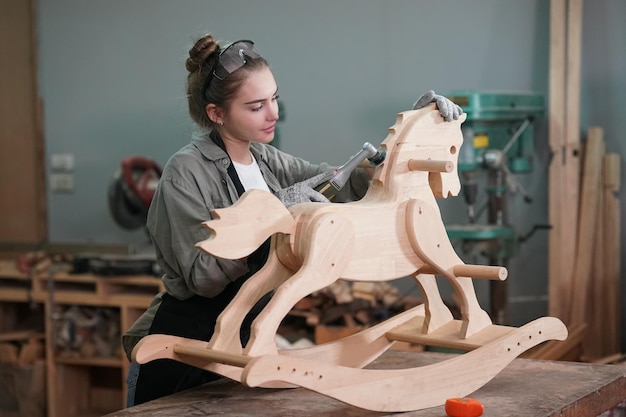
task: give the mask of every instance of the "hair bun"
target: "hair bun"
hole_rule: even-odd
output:
[[[189,51],[189,56],[185,63],[186,69],[190,72],[196,71],[202,68],[205,64],[210,56],[217,51],[219,51],[219,46],[218,44],[212,35],[206,35],[196,41],[194,45]]]

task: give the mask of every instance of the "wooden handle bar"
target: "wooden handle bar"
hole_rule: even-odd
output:
[[[469,265],[467,264],[459,264],[452,267],[452,272],[455,277],[467,277],[485,279],[503,281],[507,278],[508,272],[505,267],[497,266]],[[420,269],[420,272],[431,274],[438,274],[432,267],[426,265]]]
[[[454,168],[454,164],[452,161],[430,160],[424,160],[410,159],[408,162],[408,166],[410,171],[420,171],[439,172],[443,172],[450,173]]]
[[[218,351],[206,348],[195,347],[177,344],[173,346],[174,353],[198,357],[216,362],[244,368],[252,358],[248,356]]]

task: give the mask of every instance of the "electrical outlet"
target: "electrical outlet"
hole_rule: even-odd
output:
[[[64,174],[56,173],[50,175],[50,186],[52,192],[61,193],[72,193],[74,190],[74,178],[73,174]]]
[[[53,171],[70,172],[74,171],[74,155],[67,153],[60,153],[58,154],[52,154],[50,157],[50,166]]]

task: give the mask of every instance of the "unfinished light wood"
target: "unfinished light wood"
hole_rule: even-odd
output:
[[[604,259],[604,254],[606,250],[605,243],[604,229],[603,225],[604,221],[604,206],[602,181],[600,180],[597,198],[596,217],[596,226],[593,232],[593,235],[588,238],[593,240],[591,267],[589,286],[589,291],[587,299],[586,320],[588,328],[582,347],[584,357],[586,361],[605,356],[604,353],[604,345],[606,339],[604,335],[608,331],[604,327],[606,312],[606,306],[608,302],[607,296],[604,292],[606,287],[606,278]],[[603,167],[599,170],[602,171]]]
[[[454,168],[454,163],[450,161],[442,161],[424,160],[410,159],[408,163],[409,170],[414,171],[440,172],[450,173]]]
[[[448,172],[445,164],[416,164],[410,161],[450,161],[455,168],[462,141],[460,125],[465,118],[445,123],[434,106],[400,113],[381,146],[387,155],[384,163],[376,169],[369,189],[361,201],[340,204],[324,203],[304,203],[285,208],[273,194],[260,190],[248,190],[234,206],[212,212],[214,220],[204,223],[213,232],[210,238],[197,244],[198,248],[215,256],[239,258],[248,255],[240,247],[250,251],[271,236],[272,242],[267,264],[246,282],[218,319],[214,335],[208,343],[166,335],[150,335],[139,342],[132,355],[140,363],[160,358],[169,358],[218,373],[247,385],[267,387],[302,386],[359,407],[379,411],[408,411],[443,403],[447,397],[469,394],[487,382],[520,353],[548,339],[565,339],[566,327],[556,318],[538,319],[519,329],[494,326],[488,315],[479,305],[471,278],[506,279],[506,269],[497,266],[467,265],[457,256],[447,235],[436,199],[457,195],[461,188],[457,170]],[[301,299],[340,280],[364,282],[388,281],[411,275],[424,294],[425,304],[389,319],[378,325],[337,341],[305,349],[277,351],[275,337],[280,323]],[[472,351],[459,358],[423,368],[375,371],[362,369],[399,339],[409,339],[412,332],[421,337],[420,342],[464,347]],[[258,300],[271,290],[274,295],[252,324],[250,341],[242,347],[238,335],[243,319]],[[447,280],[458,296],[462,319],[455,321],[441,298],[435,275]],[[433,171],[421,170],[429,165]]]
[[[298,385],[361,408],[384,412],[399,412],[416,410],[441,405],[450,397],[465,397],[488,382],[517,356],[526,350],[550,338],[566,336],[566,328],[560,320],[550,317],[545,317],[530,323],[487,345],[475,350],[442,362],[417,368],[382,370],[359,369],[329,366],[319,361],[310,361],[294,358],[285,358],[275,355],[270,355],[254,358],[244,372],[244,380],[247,385],[254,387],[272,379],[276,379]]]
[[[576,256],[580,181],[580,73],[583,0],[551,0],[550,11],[549,130],[549,141],[552,154],[549,175],[549,215],[552,228],[549,235],[549,314],[567,320],[575,307],[570,305],[570,298],[562,295],[570,293],[575,267],[572,261]]]
[[[583,323],[567,327],[568,336],[566,340],[551,340],[539,347],[520,356],[529,359],[554,360],[559,360],[567,356],[566,355],[574,350],[579,349],[587,331],[587,325]]]
[[[458,320],[452,320],[439,328],[427,334],[421,331],[424,326],[424,317],[417,317],[395,328],[386,334],[386,337],[391,340],[417,344],[422,345],[440,347],[465,351],[470,351],[479,348],[496,340],[514,331],[514,327],[495,325],[489,327],[465,339],[457,337],[461,331],[462,322]]]
[[[566,282],[566,287],[571,287],[575,278],[576,268],[572,261],[577,254],[579,239],[581,235],[578,230],[579,220],[581,152],[580,129],[580,83],[581,61],[582,13],[583,13],[582,0],[568,0],[567,13],[567,45],[565,90],[565,124],[564,161],[564,173],[561,184],[557,185],[562,191],[562,197],[560,214],[563,218],[564,226],[562,230],[561,251],[561,273]],[[564,313],[566,319],[576,315],[577,305],[570,302],[566,306]],[[572,321],[566,324],[574,324]]]
[[[620,284],[621,276],[621,221],[620,202],[618,198],[620,187],[621,171],[620,166],[621,162],[620,155],[615,153],[610,153],[604,155],[604,187],[603,191],[604,207],[603,225],[605,250],[602,257],[605,275],[604,300],[603,304],[605,313],[603,323],[604,335],[603,354],[607,355],[621,351],[621,339],[622,329],[620,317],[621,313],[621,288]]]
[[[224,246],[222,257],[230,259],[238,259],[247,256],[257,249],[266,239],[266,235],[276,232],[289,232],[295,224],[293,217],[282,209],[282,203],[276,199],[266,199],[262,194],[254,193],[246,193],[233,205],[231,210],[215,210],[211,212],[213,219],[202,224],[210,230],[214,227],[229,231],[223,236],[232,240],[223,242]],[[271,232],[264,230],[255,230],[252,236],[258,238],[242,240],[241,236],[250,234],[249,226],[250,218],[243,217],[251,214],[244,211],[236,210],[240,206],[252,206],[256,207],[253,217],[257,224],[272,228]],[[283,217],[277,218],[273,217],[277,213],[281,213]]]
[[[346,367],[361,368],[369,364],[390,348],[395,342],[386,336],[388,332],[408,321],[425,314],[424,305],[420,305],[408,310],[367,329],[344,338],[305,349],[280,350],[277,354],[308,360],[322,359],[327,364]],[[230,353],[223,358],[234,355],[235,359],[226,359],[222,361],[217,361],[222,351],[211,348],[207,342],[174,336],[157,334],[143,338],[133,350],[133,360],[139,363],[146,363],[153,360],[165,358],[180,361],[219,374],[236,381],[242,382],[242,362],[235,365],[240,359],[242,355]],[[293,385],[275,381],[262,384],[264,388],[287,388]],[[210,352],[206,354],[193,355],[199,349],[204,349]],[[448,320],[453,320],[450,312]],[[436,316],[435,321],[442,323]],[[218,352],[213,356],[211,352]]]
[[[586,319],[591,278],[594,240],[594,234],[597,229],[598,203],[600,199],[602,186],[601,177],[602,161],[605,149],[603,134],[603,129],[598,127],[591,127],[588,132],[585,150],[585,159],[579,212],[580,214],[579,220],[576,256],[574,260],[575,269],[570,292],[570,313],[568,323],[572,325],[584,323]]]
[[[562,214],[567,208],[564,198],[562,186],[565,175],[565,97],[566,15],[566,0],[550,0],[550,39],[548,129],[549,143],[551,155],[549,169],[549,217],[551,228],[549,236],[548,284],[549,303],[549,314],[564,319],[566,309],[562,294],[567,293],[567,281],[566,277],[567,269],[565,253],[569,247],[573,256],[575,243],[568,241],[565,235],[569,229]]]
[[[502,281],[506,279],[508,275],[507,269],[503,267],[493,266],[460,264],[452,267],[450,272],[456,277],[470,277],[482,279]],[[425,273],[437,273],[437,271],[432,270],[426,266],[419,271]]]

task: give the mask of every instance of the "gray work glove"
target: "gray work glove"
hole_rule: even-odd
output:
[[[447,121],[455,120],[459,118],[459,116],[463,114],[462,108],[447,98],[437,94],[432,90],[430,90],[423,95],[413,104],[413,110],[421,109],[434,101],[441,116]]]
[[[330,170],[283,189],[277,192],[277,196],[286,207],[289,207],[295,204],[307,202],[330,202],[326,197],[314,189],[325,182],[331,179],[335,175],[336,171],[334,170]]]

